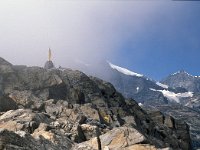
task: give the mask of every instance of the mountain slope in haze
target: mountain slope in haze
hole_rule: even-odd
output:
[[[193,108],[198,110],[200,105],[199,90],[199,85],[200,87],[199,81],[200,77],[193,76],[184,71],[180,71],[171,75],[165,79],[160,82],[153,80],[149,78],[144,75],[134,72],[122,67],[113,64],[109,62],[102,62],[97,66],[90,66],[83,69],[85,73],[91,75],[96,76],[104,80],[112,83],[118,91],[128,98],[133,98],[139,103],[148,105],[149,104],[153,105],[154,104],[161,104],[178,103],[188,107]]]
[[[152,104],[162,104],[175,103],[179,103],[184,100],[193,97],[193,92],[191,92],[184,88],[180,87],[170,87],[169,85],[155,81],[143,75],[136,73],[124,68],[118,66],[111,63],[107,63],[109,64],[106,64],[107,69],[106,70],[107,74],[105,76],[101,76],[103,79],[112,83],[118,91],[122,93],[125,97],[132,98],[136,99],[138,103],[147,104],[145,105]]]

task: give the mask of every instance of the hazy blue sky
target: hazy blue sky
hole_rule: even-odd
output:
[[[15,64],[25,64],[31,66],[37,65],[42,66],[47,59],[48,48],[51,47],[53,55],[53,59],[56,65],[61,65],[65,67],[72,67],[77,63],[83,63],[92,65],[96,62],[103,60],[108,60],[115,64],[146,75],[155,79],[160,79],[171,73],[184,69],[194,75],[200,75],[200,6],[200,2],[196,1],[191,2],[187,1],[172,1],[168,0],[150,1],[125,1],[84,1],[49,0],[0,0],[0,56]]]

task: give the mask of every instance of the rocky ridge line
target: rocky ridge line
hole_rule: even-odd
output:
[[[157,122],[149,115],[132,99],[126,99],[119,93],[115,89],[111,84],[94,77],[89,77],[79,71],[74,71],[70,69],[61,70],[57,69],[45,69],[38,67],[15,66],[1,58],[0,59],[0,119],[0,149],[51,149],[75,149],[79,150],[84,149],[122,149],[126,150],[131,149],[160,149],[164,148],[181,149],[190,149],[190,138],[187,126],[184,122],[178,122],[173,126],[169,123]]]

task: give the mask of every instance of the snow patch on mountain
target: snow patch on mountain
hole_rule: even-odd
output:
[[[140,88],[138,87],[136,89],[138,92]]]
[[[193,96],[193,92],[178,93],[176,93],[163,89],[165,90],[158,90],[150,88],[150,90],[155,91],[161,92],[163,95],[171,101],[176,101],[174,102],[180,103],[180,98],[194,97]]]
[[[165,89],[168,89],[169,86],[161,83],[160,82],[156,82],[157,85]]]
[[[195,76],[193,77],[200,78],[200,76]]]
[[[132,76],[143,77],[143,75],[141,74],[136,73],[129,70],[128,69],[117,66],[109,62],[108,62],[111,68],[116,70],[126,75]]]
[[[199,103],[199,99],[198,98],[194,98],[196,99],[193,99],[186,103],[185,106],[192,107],[194,104]]]
[[[138,103],[138,104],[141,108],[143,105],[142,103]]]

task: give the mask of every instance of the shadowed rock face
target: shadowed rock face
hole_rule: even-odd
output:
[[[176,122],[179,124],[181,124],[184,120],[190,126],[188,126],[190,129],[190,136],[192,140],[192,143],[193,149],[197,149],[200,147],[200,143],[199,139],[200,131],[199,133],[200,129],[199,125],[200,123],[200,117],[199,112],[191,109],[192,108],[185,107],[178,105],[159,105],[161,106],[157,106],[154,108],[150,108],[150,110],[155,110],[164,112],[166,114],[164,123],[168,126],[172,126],[176,128],[181,126],[177,125],[177,127],[175,121]],[[183,129],[183,127],[182,127],[177,130],[179,130]],[[185,125],[184,129],[186,127]],[[172,116],[174,117],[169,117]]]
[[[94,77],[90,77],[79,71],[75,71],[68,69],[63,70],[53,69],[48,70],[38,67],[34,67],[16,66],[8,65],[12,71],[8,71],[0,72],[0,76],[2,76],[1,85],[2,96],[8,98],[7,103],[0,103],[0,129],[0,148],[11,149],[78,149],[99,149],[104,148],[129,149],[133,148],[148,149],[163,148],[170,147],[174,149],[190,149],[190,140],[188,130],[183,123],[176,128],[172,128],[169,121],[164,122],[163,120],[157,122],[150,117],[133,99],[126,99],[119,93],[115,89],[111,84]],[[184,136],[179,136],[177,128],[184,130]]]
[[[6,73],[13,72],[12,66],[13,65],[2,58],[0,56],[0,72],[2,73]]]
[[[0,108],[0,112],[4,112],[9,110],[12,109],[17,109],[18,107],[17,103],[13,100],[10,98],[6,96],[0,96],[0,105],[1,103]]]

